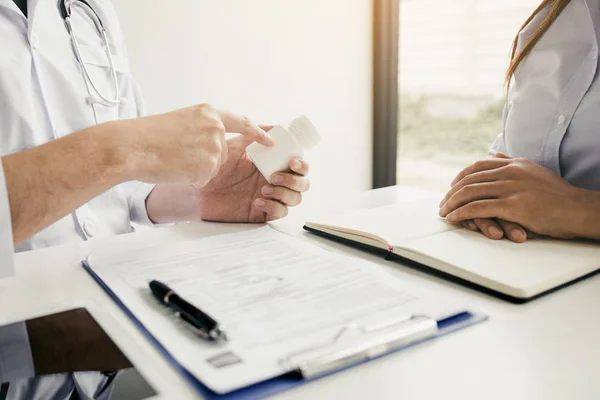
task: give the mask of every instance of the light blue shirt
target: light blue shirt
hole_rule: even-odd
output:
[[[600,41],[600,0],[573,0],[564,10],[516,71],[504,113],[504,131],[492,145],[491,152],[503,152],[513,157],[525,157],[553,171],[575,186],[592,190],[600,190],[600,81],[597,77],[598,63],[598,49]],[[549,11],[545,9],[520,34],[518,44],[519,51]]]

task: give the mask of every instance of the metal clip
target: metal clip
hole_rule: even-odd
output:
[[[287,368],[297,370],[307,379],[324,375],[364,361],[369,360],[434,336],[437,332],[437,320],[421,315],[403,316],[398,319],[374,326],[363,327],[352,323],[342,327],[330,341],[290,354],[280,361]],[[346,343],[342,343],[345,336],[353,330],[365,336]]]

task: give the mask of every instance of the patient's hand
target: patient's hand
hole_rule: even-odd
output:
[[[533,233],[560,238],[569,238],[582,237],[600,239],[600,192],[584,190],[573,186],[551,171],[526,159],[520,158],[514,159],[499,153],[496,158],[478,162],[464,169],[454,180],[451,188],[440,204],[440,215],[447,218],[449,222],[460,222],[472,220],[480,230],[480,225],[484,226],[483,231],[493,232],[495,227],[502,227],[504,232],[517,232],[523,228]],[[472,229],[472,223],[466,222]]]
[[[295,159],[290,162],[290,172],[275,173],[271,179],[274,185],[269,185],[257,169],[245,151],[246,147],[253,141],[242,136],[228,140],[229,154],[227,162],[223,164],[217,175],[204,187],[198,190],[197,204],[199,217],[204,220],[224,222],[247,222],[256,223],[279,219],[286,216],[290,207],[299,205],[302,200],[302,192],[309,190],[310,182],[305,176],[308,172],[308,164],[302,160]],[[263,127],[266,131],[271,127]]]
[[[461,225],[470,230],[481,233],[490,239],[499,240],[505,237],[514,242],[519,243],[525,242],[528,238],[528,231],[518,224],[500,219],[484,218],[477,218],[475,219],[462,221]]]

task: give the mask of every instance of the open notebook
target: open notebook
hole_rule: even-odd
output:
[[[305,224],[305,229],[323,236],[359,246],[386,252],[390,256],[395,256],[415,262],[429,271],[484,291],[513,302],[525,302],[553,290],[591,275],[600,269],[600,245],[596,243],[538,238],[519,244],[505,240],[495,241],[446,221],[438,216],[438,199],[427,199],[387,206],[346,214],[328,216]]]

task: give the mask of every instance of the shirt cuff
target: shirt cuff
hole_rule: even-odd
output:
[[[154,227],[155,225],[149,218],[146,207],[146,200],[156,185],[144,183],[139,181],[132,181],[122,184],[126,195],[130,213],[130,219],[134,230],[139,226],[150,227]]]
[[[30,378],[35,376],[34,364],[25,322],[16,323],[0,327],[0,382],[8,382],[17,380]]]
[[[14,249],[12,229],[11,216],[8,195],[2,164],[0,160],[0,278],[9,277],[15,275],[14,262]]]

